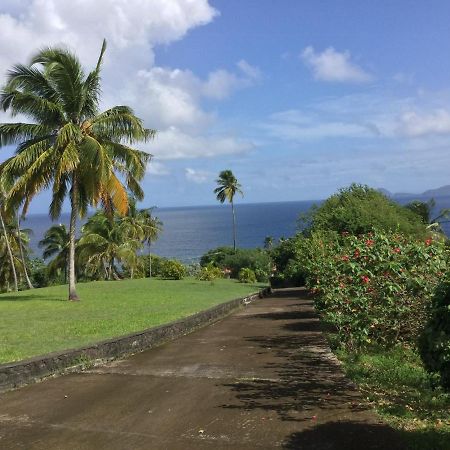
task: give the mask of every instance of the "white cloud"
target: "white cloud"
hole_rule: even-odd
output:
[[[153,141],[148,144],[148,151],[158,156],[158,158],[163,160],[184,159],[204,157],[213,157],[223,155],[228,155],[239,154],[251,150],[254,146],[254,143],[225,134],[219,135],[199,135],[187,133],[174,127],[171,127],[158,133]]]
[[[351,61],[351,56],[348,51],[342,52],[336,51],[332,46],[320,53],[315,52],[314,48],[309,46],[302,52],[301,57],[305,64],[312,69],[314,76],[317,80],[332,82],[352,82],[361,83],[370,81],[373,77],[357,65]]]
[[[212,174],[209,172],[201,170],[197,170],[190,168],[185,168],[185,176],[187,180],[195,183],[200,184],[204,183],[212,179]]]
[[[163,164],[153,159],[147,164],[147,171],[146,169],[147,174],[149,174],[153,176],[163,176],[171,174],[167,167]]]
[[[415,111],[409,111],[402,114],[400,118],[399,132],[408,136],[414,137],[433,134],[450,134],[450,111],[443,109],[439,109],[429,112],[423,112],[419,113]]]
[[[16,3],[12,9],[9,1],[0,7],[0,40],[2,47],[0,54],[0,70],[2,74],[13,63],[25,60],[37,47],[66,43],[79,54],[84,63],[93,63],[98,55],[95,51],[100,45],[103,38],[108,40],[112,53],[124,57],[119,66],[113,67],[116,71],[129,62],[141,63],[141,67],[153,61],[153,47],[159,44],[166,44],[182,38],[190,29],[210,22],[219,13],[208,4],[208,0],[127,0],[97,0],[93,2],[89,0],[29,0]]]

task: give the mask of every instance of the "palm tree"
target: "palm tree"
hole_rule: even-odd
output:
[[[24,243],[24,239],[28,245],[29,239],[29,234],[33,232],[29,229],[23,230],[20,225],[20,215],[19,211],[16,212],[17,222],[17,229],[16,229],[21,260],[23,268],[24,275],[29,289],[33,289],[33,286],[28,274],[27,263],[25,256]]]
[[[218,179],[216,181],[218,187],[214,189],[214,193],[215,193],[218,200],[223,203],[227,200],[230,202],[232,210],[233,228],[233,246],[234,252],[236,249],[236,221],[234,203],[234,197],[237,192],[243,196],[240,184],[234,175],[231,170],[225,170],[220,172]]]
[[[13,276],[14,286],[14,290],[18,292],[18,281],[14,258],[13,252],[11,247],[10,236],[8,236],[8,231],[5,223],[3,206],[4,205],[0,204],[0,221],[2,229],[4,246],[5,246],[10,264],[11,272]]]
[[[0,95],[0,106],[14,115],[21,114],[31,118],[34,123],[0,123],[0,146],[18,144],[16,155],[0,165],[0,172],[6,183],[12,185],[6,205],[23,205],[23,215],[34,196],[43,189],[51,187],[53,196],[49,209],[50,216],[54,219],[60,215],[64,199],[69,195],[71,208],[69,235],[69,300],[78,300],[75,285],[75,242],[77,218],[86,215],[89,206],[96,206],[100,203],[111,216],[114,210],[123,215],[128,211],[127,189],[138,199],[143,199],[143,192],[139,184],[151,155],[130,147],[135,143],[147,140],[154,136],[156,131],[145,129],[142,122],[128,106],[116,106],[102,113],[98,112],[100,89],[100,70],[106,45],[104,40],[96,68],[86,76],[77,57],[67,50],[60,48],[50,48],[39,51],[31,60],[29,65],[16,65],[8,73],[8,81]]]
[[[140,240],[130,238],[129,227],[125,227],[122,223],[123,219],[117,216],[113,218],[109,217],[104,211],[99,211],[91,216],[82,228],[82,235],[78,242],[79,256],[81,261],[85,263],[87,270],[98,275],[103,273],[105,278],[110,280],[120,278],[116,262],[133,268],[137,262],[137,251],[142,245]]]
[[[54,274],[62,270],[64,271],[64,279],[67,283],[67,271],[69,254],[70,240],[70,235],[65,225],[60,223],[59,225],[55,225],[49,228],[46,232],[43,239],[38,243],[39,247],[43,248],[43,252],[42,257],[46,260],[53,257],[55,258],[50,262],[48,266],[50,274]]]

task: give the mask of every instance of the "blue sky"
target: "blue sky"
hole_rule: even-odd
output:
[[[84,0],[3,0],[0,7],[0,70],[2,75],[14,62],[24,62],[37,47],[62,43],[75,50],[86,66],[93,65],[103,37],[107,38],[109,46],[103,74],[103,108],[118,104],[130,104],[150,127],[158,129],[157,139],[144,148],[155,155],[143,183],[146,194],[145,205],[168,206],[214,204],[214,180],[220,170],[231,169],[242,183],[246,202],[319,199],[354,181],[398,192],[418,192],[450,183],[448,172],[450,156],[450,5],[448,1],[366,1],[268,0],[248,1],[226,0],[100,0],[94,3]],[[31,212],[46,212],[50,194],[45,193],[32,205]],[[13,120],[3,113],[0,120]],[[11,150],[1,150],[5,158]],[[89,6],[89,18],[83,12]]]

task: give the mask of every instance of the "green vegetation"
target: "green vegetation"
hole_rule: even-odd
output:
[[[450,395],[437,386],[436,377],[425,370],[419,357],[413,349],[403,346],[387,350],[375,350],[356,353],[349,353],[343,350],[337,351],[337,355],[343,363],[347,374],[359,387],[364,396],[376,410],[385,421],[395,428],[401,430],[410,450],[447,450],[450,446]]]
[[[128,210],[128,191],[139,200],[144,197],[139,182],[145,174],[146,164],[150,157],[148,153],[129,147],[135,144],[150,139],[155,132],[144,127],[142,122],[128,106],[115,106],[104,112],[99,113],[100,89],[100,69],[107,44],[104,40],[96,67],[86,76],[76,55],[62,48],[49,48],[39,51],[27,65],[16,64],[8,73],[7,82],[0,94],[0,107],[14,116],[21,115],[28,117],[33,123],[0,123],[0,146],[17,144],[16,155],[3,162],[0,167],[0,190],[8,193],[5,210],[10,211],[23,204],[23,215],[33,197],[42,190],[51,187],[53,197],[48,211],[53,219],[59,217],[64,200],[69,196],[71,208],[68,266],[69,300],[78,300],[75,285],[75,250],[76,218],[85,216],[90,206],[102,205],[106,213],[112,215],[113,210],[124,216]],[[14,261],[11,265],[14,272]]]
[[[160,276],[165,279],[179,280],[183,279],[186,275],[186,269],[183,264],[176,260],[167,259],[162,261],[160,268]]]
[[[238,275],[238,278],[239,282],[244,283],[256,283],[256,277],[255,273],[252,269],[248,268],[243,268],[239,271]]]
[[[217,200],[223,203],[227,200],[231,205],[232,210],[233,230],[233,248],[236,252],[236,218],[234,204],[234,197],[237,192],[243,196],[240,184],[234,175],[231,170],[225,170],[220,173],[218,178],[215,182],[219,185],[214,191],[215,195],[216,193]]]
[[[369,232],[375,228],[384,231],[393,231],[408,235],[424,236],[426,230],[421,217],[413,211],[394,202],[378,191],[367,186],[354,184],[349,187],[342,189],[330,197],[318,207],[314,208],[303,220],[307,227],[307,231],[335,231],[339,233],[346,232],[356,235]]]
[[[420,338],[419,345],[421,355],[427,369],[440,374],[441,383],[446,389],[450,391],[450,278],[448,272],[446,279],[442,282],[437,290],[431,306],[431,316]]]
[[[243,296],[261,289],[261,285],[242,284],[232,280],[217,279],[214,284],[188,279],[177,281],[150,279],[81,283],[77,286],[84,301],[76,304],[64,301],[66,286],[57,286],[0,295],[0,362],[10,362],[50,352],[84,345],[104,339],[122,335],[172,321],[211,307],[224,301]]]
[[[263,282],[268,281],[272,268],[272,263],[268,251],[259,248],[253,249],[244,249],[240,248],[235,250],[230,247],[219,247],[209,251],[203,255],[200,261],[201,266],[204,267],[210,264],[221,269],[224,274],[228,274],[232,278],[238,278],[239,271],[244,268],[250,268],[255,274],[258,281]]]

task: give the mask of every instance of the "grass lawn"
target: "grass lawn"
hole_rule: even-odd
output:
[[[392,426],[403,433],[409,449],[426,450],[450,450],[450,393],[444,393],[438,386],[437,379],[425,371],[418,355],[409,348],[397,348],[389,351],[364,353],[356,355],[341,351],[335,352],[343,363],[347,374],[352,380],[356,382],[366,398],[372,404],[383,419]]]
[[[77,287],[81,302],[67,302],[67,286],[56,286],[0,295],[0,363],[16,361],[50,352],[72,348],[166,323],[190,315],[228,300],[243,296],[256,291],[264,286],[257,284],[243,284],[233,280],[218,279],[211,283],[187,278],[180,281],[149,279],[80,283]]]

